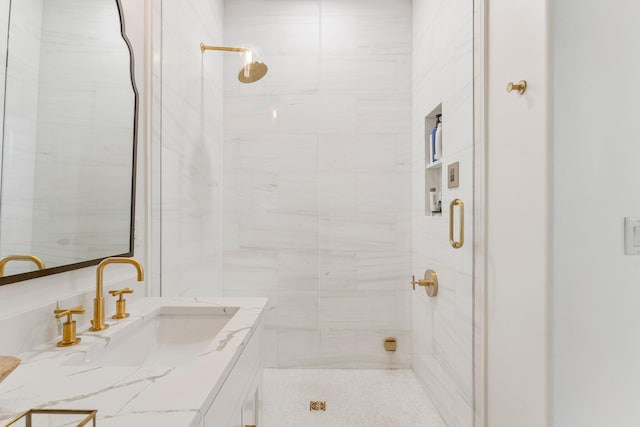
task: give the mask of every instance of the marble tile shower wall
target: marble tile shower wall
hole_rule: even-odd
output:
[[[413,215],[412,270],[416,275],[428,268],[436,270],[439,278],[439,295],[430,299],[425,292],[415,292],[412,305],[413,327],[413,345],[412,368],[424,385],[448,426],[468,426],[473,424],[473,287],[472,283],[473,217],[473,171],[473,2],[465,0],[413,0],[413,7],[413,177],[412,185]],[[442,193],[443,213],[440,217],[425,216],[425,117],[442,102],[443,120],[443,154],[445,161],[444,172],[446,177],[446,164],[460,161],[460,188],[450,189],[445,185]],[[465,224],[466,244],[459,250],[453,250],[449,244],[448,227],[448,203],[455,198],[461,198],[465,204]]]
[[[256,47],[271,71],[262,81],[244,86],[235,80],[243,58],[228,55],[224,65],[224,295],[229,296],[267,296],[271,305],[265,321],[267,367],[304,367],[385,368],[410,366],[410,254],[411,0],[314,0],[267,1],[261,0],[226,0],[225,5],[225,45]],[[384,352],[383,338],[397,336],[399,343],[397,353]]]
[[[203,55],[199,48],[200,43],[222,44],[223,1],[196,0],[187,2],[167,1],[153,1],[153,17],[160,15],[162,33],[154,35],[154,56],[163,59],[160,67],[154,66],[152,80],[161,85],[161,92],[153,90],[154,107],[161,110],[161,115],[153,114],[154,131],[153,140],[154,150],[161,152],[153,160],[161,163],[161,204],[154,203],[154,218],[159,221],[158,208],[161,213],[161,260],[162,296],[219,296],[222,291],[222,83],[222,55],[207,53]],[[160,293],[155,284],[153,293]]]

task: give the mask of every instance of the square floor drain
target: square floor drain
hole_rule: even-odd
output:
[[[326,411],[326,401],[310,401],[310,411]]]

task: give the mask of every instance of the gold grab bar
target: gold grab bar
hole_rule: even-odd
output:
[[[449,219],[449,238],[451,246],[455,249],[461,248],[464,244],[464,204],[462,200],[458,199],[454,199],[450,204]],[[460,222],[459,239],[458,241],[454,240],[454,207],[459,205],[460,211]]]

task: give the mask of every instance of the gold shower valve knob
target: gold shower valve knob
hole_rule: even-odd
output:
[[[433,270],[429,269],[425,271],[423,279],[416,280],[415,275],[412,275],[412,279],[411,283],[413,287],[413,290],[415,290],[417,285],[425,287],[426,293],[431,297],[437,296],[438,292],[438,280],[437,273]]]
[[[525,80],[521,80],[518,84],[511,82],[510,81],[507,85],[507,92],[517,91],[520,94],[524,94],[527,88],[527,83]]]

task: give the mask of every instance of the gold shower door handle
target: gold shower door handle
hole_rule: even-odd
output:
[[[449,219],[449,238],[451,246],[455,249],[461,248],[464,244],[464,204],[462,200],[458,199],[454,199],[450,204]],[[459,207],[460,214],[459,225],[459,240],[454,240],[454,211],[455,206]]]

